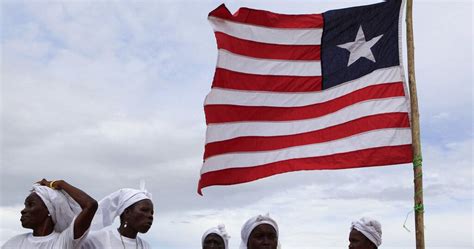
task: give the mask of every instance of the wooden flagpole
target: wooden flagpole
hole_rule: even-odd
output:
[[[421,151],[420,132],[419,115],[417,94],[414,64],[414,47],[413,24],[412,16],[413,0],[407,0],[406,20],[407,32],[407,42],[409,83],[411,104],[411,115],[412,137],[413,156],[414,160],[413,162],[414,176],[414,201],[415,205],[414,208],[415,216],[416,238],[416,249],[425,249],[424,232],[424,217],[423,194],[422,162]]]

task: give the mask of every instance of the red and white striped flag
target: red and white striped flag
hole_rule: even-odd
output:
[[[266,11],[241,8],[233,16],[223,4],[208,15],[217,40],[218,58],[212,89],[204,101],[207,127],[205,151],[198,191],[207,186],[237,184],[290,171],[324,169],[338,169],[407,163],[412,161],[411,136],[409,117],[409,103],[406,93],[400,54],[400,0],[327,12],[322,14],[294,15],[278,14]]]

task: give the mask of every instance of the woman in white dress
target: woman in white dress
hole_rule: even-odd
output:
[[[82,249],[151,249],[150,245],[144,240],[138,236],[138,233],[145,233],[151,228],[153,221],[154,208],[151,199],[151,194],[143,188],[141,190],[125,188],[117,191],[107,196],[99,202],[99,209],[93,221],[92,230],[82,245]],[[117,216],[120,218],[120,225],[118,228],[111,226]]]
[[[78,248],[87,233],[97,208],[97,202],[81,190],[74,187],[62,180],[50,181],[43,179],[34,185],[30,195],[27,196],[24,203],[25,207],[21,212],[21,223],[24,228],[32,229],[32,232],[18,235],[7,241],[2,247],[2,249],[71,249]]]
[[[230,236],[228,235],[224,225],[222,224],[215,227],[209,229],[203,234],[202,239],[202,249],[228,249],[229,240]]]
[[[241,239],[240,249],[280,249],[281,247],[279,241],[279,231],[277,223],[271,218],[267,215],[259,215],[249,219],[243,226],[241,232]]]

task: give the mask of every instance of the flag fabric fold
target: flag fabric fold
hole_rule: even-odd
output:
[[[207,127],[204,157],[198,191],[207,186],[238,184],[290,171],[353,168],[408,163],[412,161],[411,134],[409,115],[409,101],[401,63],[401,0],[391,0],[382,3],[329,11],[322,14],[291,15],[273,13],[268,11],[242,8],[232,15],[223,4],[211,12],[208,18],[217,40],[218,58],[211,91],[206,97],[204,105]]]

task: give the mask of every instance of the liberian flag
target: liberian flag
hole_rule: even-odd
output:
[[[207,186],[236,184],[291,171],[353,168],[408,163],[412,161],[411,133],[409,115],[409,102],[401,64],[401,0],[392,0],[377,4],[329,11],[322,14],[290,15],[273,13],[268,11],[242,8],[232,15],[224,4],[210,12],[208,19],[214,30],[218,51],[217,64],[211,91],[206,97],[204,106],[207,125],[205,151],[198,191]]]

